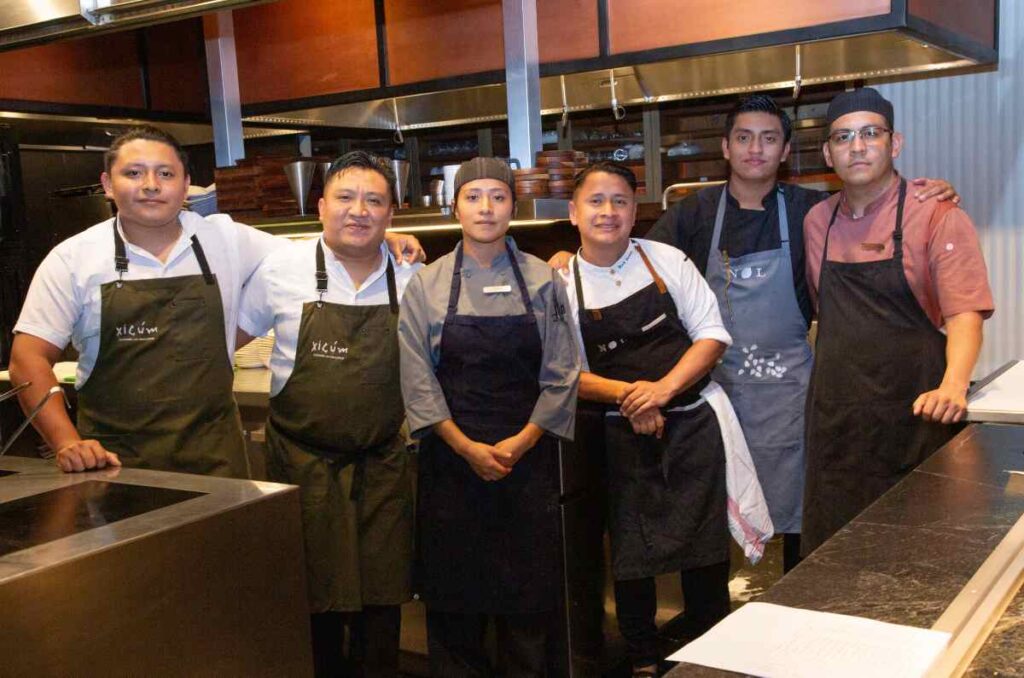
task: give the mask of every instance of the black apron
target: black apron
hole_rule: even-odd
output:
[[[100,345],[95,365],[84,386],[78,392],[78,429],[83,438],[95,438],[107,449],[118,454],[124,466],[240,478],[250,477],[239,413],[233,394],[233,369],[227,353],[222,299],[217,281],[210,270],[198,238],[192,235],[191,246],[202,274],[156,279],[122,280],[129,267],[126,248],[115,221],[113,225],[117,280],[101,286],[101,314]]]
[[[503,480],[486,482],[436,434],[425,437],[420,448],[417,515],[418,585],[428,608],[450,612],[501,614],[539,612],[557,608],[561,581],[558,444],[552,436],[544,435],[533,449],[526,453]],[[472,440],[492,445],[519,432],[528,423],[540,393],[539,378],[543,348],[529,293],[512,249],[505,245],[526,313],[514,316],[469,316],[456,313],[461,290],[463,251],[458,243],[447,313],[442,332],[440,358],[436,373],[454,422]]]
[[[365,605],[396,605],[411,599],[414,475],[402,428],[404,410],[400,387],[397,329],[398,301],[392,261],[387,259],[386,276],[389,299],[388,305],[358,306],[322,302],[328,280],[322,245],[318,239],[316,251],[316,282],[320,300],[303,304],[293,371],[282,390],[271,399],[266,441],[268,479],[300,486],[309,601],[311,612],[360,610]]]
[[[724,444],[714,410],[699,395],[710,379],[706,375],[662,408],[666,423],[662,439],[634,433],[628,420],[612,405],[604,415],[608,467],[609,527],[612,551],[612,569],[615,580],[637,579],[717,563],[729,558]],[[604,308],[585,310],[579,260],[574,267],[581,333],[590,371],[598,376],[628,382],[657,380],[673,367],[693,344],[680,320],[672,296],[638,243],[632,243],[654,282],[619,302]]]
[[[892,259],[862,263],[828,261],[828,238],[840,207],[837,203],[827,230],[821,266],[816,357],[807,401],[807,468],[801,553],[809,554],[951,438],[959,427],[927,422],[912,414],[912,404],[921,393],[936,388],[944,376],[946,339],[922,310],[904,274],[902,242],[902,224],[907,182],[900,180]]]

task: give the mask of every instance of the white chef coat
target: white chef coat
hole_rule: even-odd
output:
[[[584,370],[589,370],[579,325],[579,307],[574,280],[574,267],[579,266],[586,309],[603,308],[619,302],[651,284],[654,280],[633,244],[639,244],[655,270],[662,278],[675,304],[680,321],[692,340],[711,339],[730,345],[731,338],[722,321],[717,299],[704,278],[685,254],[672,246],[648,240],[632,239],[627,251],[610,267],[598,267],[586,261],[578,254],[572,258],[566,279],[570,314],[580,348]],[[773,533],[773,528],[740,423],[724,390],[713,380],[701,392],[701,400],[706,401],[715,413],[721,432],[725,451],[728,501],[727,510],[730,532],[751,562],[756,563],[763,554],[764,545]],[[675,365],[664,365],[660,372],[667,373]],[[607,415],[620,416],[613,407]],[[692,409],[695,404],[677,409]]]
[[[101,285],[118,280],[114,259],[113,218],[73,236],[54,247],[36,270],[14,332],[34,335],[62,349],[70,342],[79,353],[76,388],[81,389],[94,368],[100,344],[101,309]],[[205,217],[183,210],[179,215],[182,233],[164,263],[148,252],[125,240],[129,265],[123,280],[159,279],[201,274],[200,267],[191,247],[191,236],[196,235],[202,247],[212,273],[216,276],[224,308],[225,336],[229,361],[233,358],[239,299],[243,285],[265,256],[286,241],[234,221],[227,215],[221,214]]]
[[[625,252],[611,267],[600,267],[587,262],[578,254],[571,259],[568,272],[562,274],[565,281],[569,306],[584,371],[589,369],[579,325],[579,307],[574,280],[575,267],[580,266],[582,287],[587,309],[603,308],[619,302],[652,283],[653,279],[633,244],[639,243],[654,268],[662,278],[675,304],[680,321],[693,342],[703,339],[712,339],[731,345],[731,338],[723,323],[716,298],[706,281],[688,257],[675,247],[648,240],[632,239]],[[666,372],[673,366],[666,366]]]
[[[294,368],[303,303],[319,300],[316,284],[316,242],[322,242],[328,278],[327,292],[323,298],[324,302],[355,306],[388,305],[386,266],[388,259],[393,263],[398,303],[410,280],[423,264],[396,263],[386,244],[382,242],[380,248],[383,256],[377,269],[357,288],[342,263],[334,256],[321,236],[298,242],[287,248],[278,250],[267,256],[248,282],[242,296],[238,327],[251,336],[261,336],[274,329],[275,339],[270,364],[272,374],[270,396],[275,396],[284,388]]]

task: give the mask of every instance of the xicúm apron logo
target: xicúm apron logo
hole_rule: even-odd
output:
[[[151,326],[146,323],[148,322],[144,320],[134,323],[126,323],[115,327],[117,341],[153,341],[159,333],[159,326],[155,325]]]
[[[346,360],[349,348],[340,344],[337,340],[330,342],[323,340],[312,341],[310,352],[315,357],[337,360]]]

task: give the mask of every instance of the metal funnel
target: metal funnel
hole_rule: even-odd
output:
[[[444,181],[444,206],[450,207],[454,204],[455,192],[455,176],[461,164],[450,164],[442,166]]]
[[[401,207],[404,201],[405,196],[408,192],[409,187],[408,183],[409,167],[409,163],[403,160],[393,159],[390,161],[392,170],[396,178],[395,191],[395,202],[397,207]]]
[[[284,171],[287,177],[292,193],[298,204],[300,217],[307,215],[306,204],[310,190],[314,171],[316,164],[313,160],[301,160],[284,165]]]
[[[326,188],[327,176],[331,167],[333,163],[331,162],[320,162],[319,165],[321,172],[321,183],[324,188]]]

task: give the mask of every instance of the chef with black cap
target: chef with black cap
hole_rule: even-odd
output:
[[[507,676],[560,675],[551,668],[554,612],[560,601],[561,564],[559,538],[557,438],[572,438],[580,361],[566,313],[566,292],[558,274],[540,260],[519,250],[507,234],[514,211],[514,177],[506,162],[482,157],[463,163],[456,174],[454,211],[464,235],[454,251],[419,271],[411,281],[402,300],[399,331],[403,393],[410,430],[422,440],[418,460],[417,585],[425,605],[432,676],[481,676],[493,674],[483,642],[489,618],[495,619],[500,660]]]
[[[828,135],[823,150],[827,163],[843,181],[843,191],[812,208],[804,222],[808,285],[817,307],[819,324],[815,362],[807,400],[807,462],[802,550],[807,555],[857,515],[955,434],[966,407],[966,392],[981,345],[983,320],[993,312],[993,301],[975,228],[967,214],[951,202],[907,200],[907,183],[892,166],[904,146],[903,136],[894,129],[894,106],[871,87],[838,94],[827,111]]]

